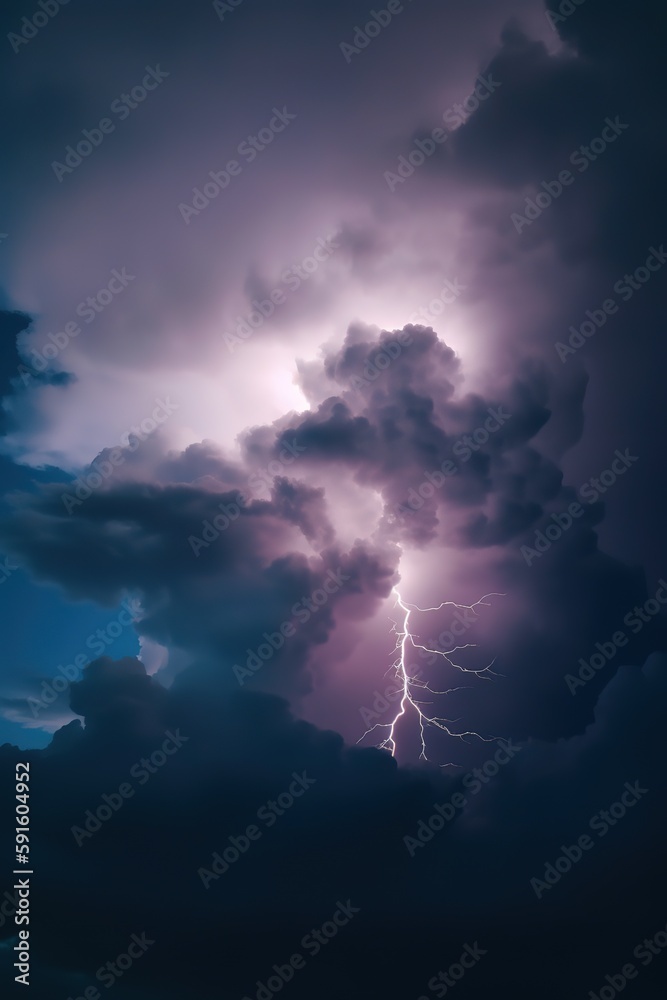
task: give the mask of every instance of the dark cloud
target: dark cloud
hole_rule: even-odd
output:
[[[466,392],[462,364],[429,328],[410,327],[376,335],[353,328],[339,353],[323,360],[324,375],[341,391],[310,411],[249,430],[242,440],[242,461],[232,462],[208,442],[154,464],[163,484],[119,477],[66,511],[60,486],[46,486],[39,495],[17,497],[14,518],[3,527],[5,543],[39,578],[59,583],[74,597],[91,597],[111,605],[128,591],[140,595],[143,608],[138,633],[166,646],[186,651],[205,683],[226,690],[245,683],[293,698],[303,697],[336,662],[335,638],[353,621],[370,620],[398,580],[401,548],[485,555],[484,564],[471,572],[476,599],[490,591],[509,595],[507,612],[484,641],[505,680],[469,694],[456,692],[450,699],[456,717],[476,717],[479,730],[548,738],[577,733],[590,721],[598,693],[614,672],[587,686],[574,703],[564,678],[583,655],[616,630],[626,614],[649,597],[644,577],[600,549],[597,530],[605,515],[602,502],[591,503],[565,482],[562,470],[533,444],[551,419],[551,396],[568,403],[570,430],[562,426],[551,436],[561,447],[577,440],[585,382],[575,377],[564,390],[545,364],[525,362],[513,380],[500,380],[494,396]],[[332,505],[329,489],[314,484],[347,481],[378,492],[382,499],[371,540],[344,546],[338,537],[347,517]],[[659,618],[632,639],[631,662],[640,663],[663,633]],[[259,485],[267,499],[253,497],[252,485]],[[384,370],[375,363],[382,354],[391,362]],[[298,478],[280,474],[293,468]],[[252,470],[264,470],[256,482]]]
[[[44,386],[65,386],[71,383],[73,376],[66,372],[52,372],[34,366],[34,359],[25,357],[19,350],[17,344],[20,334],[29,329],[32,320],[27,314],[0,310],[0,398],[4,404],[1,411],[2,419],[0,431],[5,434],[18,425],[17,415],[21,413],[21,403],[27,387]]]
[[[665,13],[655,5],[586,0],[553,29],[537,0],[480,0],[456,8],[427,0],[406,7],[348,63],[339,49],[371,15],[361,0],[319,5],[246,0],[220,21],[211,5],[65,5],[3,70],[15,93],[6,122],[14,261],[3,318],[0,379],[7,453],[42,468],[57,454],[63,469],[8,473],[10,512],[0,528],[2,546],[40,586],[55,583],[69,600],[113,606],[128,594],[141,602],[138,636],[163,647],[167,665],[152,678],[134,657],[94,660],[70,689],[71,720],[43,751],[0,747],[3,802],[13,801],[14,764],[30,761],[34,874],[33,997],[79,996],[136,932],[156,942],[115,988],[131,1000],[248,997],[347,899],[361,910],[284,988],[293,998],[435,996],[429,981],[474,942],[488,952],[460,986],[471,995],[593,996],[667,920],[656,887],[664,871],[665,615],[653,596],[663,577],[665,480],[659,399],[664,395],[664,273],[655,271],[626,298],[617,289],[667,237],[662,189]],[[460,653],[461,664],[493,663],[493,673],[465,674],[415,644],[408,653],[436,691],[432,705],[466,741],[426,726],[430,763],[422,762],[415,716],[400,716],[398,755],[356,746],[364,706],[381,704],[401,625],[390,595],[396,587],[429,611],[412,612],[416,640]],[[170,73],[165,85],[60,186],[50,163],[158,58]],[[123,264],[138,271],[132,285],[47,372],[17,380],[18,364]],[[275,103],[296,111],[295,123],[186,227],[177,207],[260,126]],[[341,246],[238,350],[227,351],[224,334],[330,232]],[[471,93],[479,72],[500,84],[393,192],[384,175]],[[182,391],[180,433],[153,434],[140,448],[108,446],[156,393]],[[199,872],[255,821],[262,833],[206,890]],[[511,218],[569,166],[576,179],[519,232]],[[537,897],[531,882],[589,832],[594,846]],[[620,306],[568,357],[555,349],[612,295]],[[610,146],[579,172],[569,157],[601,133],[607,118],[623,123]],[[405,845],[457,791],[467,800],[424,846]],[[315,783],[270,824],[257,810],[288,790],[298,774]],[[640,787],[637,803],[596,834],[589,822],[629,788]],[[582,492],[621,452],[636,457],[593,500]],[[0,702],[7,717],[20,719],[30,681],[13,681]],[[492,760],[502,736],[514,756],[473,785],[467,770]],[[631,986],[637,997],[658,997],[658,956]],[[13,924],[0,916],[0,963],[10,979]],[[117,451],[123,461],[97,486],[80,485]],[[11,2],[2,14],[6,34],[34,9]],[[491,595],[474,619],[448,602],[476,602]],[[84,825],[103,804],[108,814],[91,837]],[[453,304],[431,296],[456,281]],[[4,829],[2,855],[10,859],[13,835]]]
[[[35,887],[31,926],[41,944],[34,962],[34,990],[46,998],[50,982],[66,982],[70,994],[94,982],[97,969],[123,951],[133,932],[156,942],[132,968],[129,996],[180,997],[194,989],[199,995],[254,996],[256,983],[302,948],[302,938],[348,900],[360,910],[334,941],[309,960],[289,987],[295,996],[349,996],[423,994],[429,979],[456,960],[466,942],[488,952],[470,977],[473,993],[511,979],[518,967],[527,983],[541,982],[541,996],[557,998],[574,984],[604,984],[604,973],[665,925],[659,898],[648,890],[661,857],[660,825],[664,820],[664,752],[659,736],[659,701],[664,698],[664,664],[654,661],[639,672],[621,671],[598,704],[596,721],[585,735],[555,744],[511,743],[514,756],[486,780],[402,770],[380,750],[347,750],[339,737],[293,719],[283,700],[255,693],[221,697],[192,690],[185,675],[173,691],[159,691],[132,661],[96,662],[72,692],[73,704],[92,713],[83,732],[76,722],[60,731],[48,751],[22,752],[3,746],[3,787],[19,758],[31,762],[34,851],[43,861]],[[539,900],[530,882],[587,832],[595,846]],[[223,875],[204,886],[200,870],[211,872],[214,851],[221,853],[254,821],[262,833]],[[406,840],[458,791],[468,802],[426,845],[407,851]],[[639,802],[602,834],[589,828],[592,817],[621,798],[627,783],[640,787]],[[288,790],[296,774],[313,783],[271,822],[256,816],[261,807]],[[118,806],[91,836],[104,795]],[[651,996],[653,968],[641,971],[643,995]],[[103,730],[97,723],[102,705],[109,709]],[[104,899],[90,920],[91,899]],[[387,959],[388,940],[401,942]],[[554,950],[568,959],[551,965]],[[499,749],[491,743],[486,760]]]
[[[92,596],[110,606],[127,591],[140,593],[145,611],[138,626],[139,632],[162,643],[187,648],[196,655],[212,655],[226,663],[222,685],[236,685],[232,665],[242,667],[270,632],[282,640],[270,667],[262,672],[259,684],[283,690],[306,684],[303,673],[311,646],[325,642],[335,623],[337,604],[352,601],[370,611],[388,594],[395,576],[396,553],[359,542],[345,553],[334,542],[323,508],[322,493],[284,478],[277,479],[271,499],[239,503],[238,491],[209,491],[193,486],[165,486],[129,483],[97,491],[67,514],[62,501],[62,487],[48,486],[39,498],[16,500],[22,508],[6,538],[12,550],[20,551],[37,577],[57,582],[75,597]],[[298,540],[322,543],[316,554],[306,552]],[[291,633],[286,642],[280,626],[289,624]]]
[[[330,380],[341,385],[340,396],[331,396],[314,411],[296,418],[287,425],[281,420],[273,454],[294,434],[303,446],[302,467],[333,464],[349,470],[359,482],[381,491],[392,536],[423,544],[434,536],[437,525],[436,507],[483,507],[490,498],[496,509],[493,518],[478,512],[461,534],[468,543],[492,545],[509,541],[535,521],[543,511],[541,504],[557,495],[560,477],[557,469],[527,444],[549,420],[548,398],[556,381],[543,366],[525,365],[525,371],[493,397],[458,393],[463,379],[460,360],[429,328],[406,326],[403,331],[383,332],[373,341],[365,331],[352,327],[338,355],[325,358],[324,369]],[[246,440],[246,446],[266,437],[266,431],[256,430]],[[427,482],[434,473],[441,479],[436,489]],[[423,484],[425,497],[417,492]]]

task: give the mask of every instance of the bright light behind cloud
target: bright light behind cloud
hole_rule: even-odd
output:
[[[23,425],[8,441],[9,449],[29,466],[52,464],[71,470],[88,463],[104,448],[114,447],[133,424],[150,416],[156,399],[168,395],[179,407],[162,431],[165,439],[178,448],[209,438],[225,449],[234,449],[237,436],[250,426],[272,422],[288,411],[306,409],[306,400],[295,380],[298,358],[321,364],[322,351],[339,347],[353,322],[391,331],[413,322],[432,327],[459,354],[477,359],[483,337],[484,323],[470,324],[465,293],[469,280],[461,269],[459,252],[465,219],[461,208],[418,208],[410,212],[386,190],[379,188],[388,210],[379,218],[367,209],[354,211],[350,199],[342,195],[337,209],[322,202],[297,216],[296,228],[281,231],[286,236],[277,243],[268,218],[259,228],[268,238],[248,248],[245,233],[235,256],[223,245],[214,271],[221,279],[204,286],[190,325],[169,311],[171,286],[160,287],[141,274],[92,323],[55,358],[54,368],[71,372],[77,381],[67,386],[30,389],[28,402],[40,419]],[[24,339],[26,350],[44,347],[49,331],[58,330],[76,315],[76,303],[107,274],[107,261],[94,266],[84,257],[86,275],[77,274],[76,287],[62,292],[56,284],[42,303],[42,313]],[[283,276],[312,254],[319,240],[331,239],[337,245],[297,287],[286,284]],[[253,300],[266,300],[276,288],[284,292],[284,301],[245,338],[236,333],[253,311]],[[156,326],[167,326],[161,355],[149,366],[141,352],[147,352]],[[128,368],[126,346],[131,343],[139,352],[136,367]],[[231,217],[227,224],[241,236],[242,218]],[[77,229],[72,227],[70,257],[77,246]],[[18,305],[30,300],[29,287]]]

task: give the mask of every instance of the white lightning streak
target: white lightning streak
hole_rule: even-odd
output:
[[[415,697],[414,689],[420,689],[435,695],[445,695],[463,688],[451,688],[445,691],[434,691],[428,684],[417,677],[410,676],[406,661],[406,652],[408,645],[443,657],[450,666],[464,673],[474,674],[485,679],[498,675],[492,671],[493,662],[480,669],[465,668],[449,657],[459,650],[474,647],[473,642],[444,651],[430,649],[416,642],[410,630],[410,616],[413,611],[425,612],[438,611],[448,606],[461,610],[470,610],[474,615],[479,605],[489,606],[485,598],[506,595],[494,593],[486,594],[471,606],[461,605],[448,601],[432,608],[420,608],[404,601],[395,587],[396,603],[405,614],[400,630],[398,622],[394,622],[392,630],[397,636],[394,652],[399,654],[389,669],[393,670],[402,690],[402,695],[398,711],[391,723],[375,725],[365,732],[358,742],[377,729],[389,729],[388,735],[377,745],[379,749],[386,749],[395,757],[396,747],[395,730],[399,720],[412,708],[415,712],[420,725],[421,747],[420,759],[429,760],[426,750],[426,726],[433,726],[453,737],[466,741],[466,737],[473,737],[489,743],[498,737],[484,737],[474,732],[452,732],[448,725],[458,721],[427,715],[421,706],[431,704]],[[440,766],[457,766],[446,764]]]

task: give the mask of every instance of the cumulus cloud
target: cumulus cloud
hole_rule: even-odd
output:
[[[513,378],[500,379],[492,396],[466,391],[465,365],[429,328],[410,326],[392,332],[353,327],[338,353],[324,353],[317,379],[336,393],[302,413],[287,413],[273,424],[251,427],[241,438],[239,456],[232,459],[210,441],[161,456],[157,445],[150,459],[118,465],[116,474],[86,498],[65,506],[62,485],[47,485],[31,496],[16,496],[14,517],[2,529],[7,547],[41,579],[56,582],[72,596],[113,604],[127,592],[139,594],[144,612],[136,628],[145,639],[172,649],[182,663],[193,663],[223,691],[245,683],[290,697],[298,705],[307,694],[326,699],[327,678],[340,653],[335,638],[353,622],[370,621],[383,609],[412,552],[426,549],[435,561],[428,571],[431,592],[441,593],[436,560],[480,552],[482,561],[464,571],[471,602],[491,591],[507,595],[505,621],[495,625],[493,654],[505,679],[491,689],[453,696],[453,706],[475,716],[484,732],[512,731],[541,737],[575,732],[589,720],[600,685],[590,685],[574,706],[563,680],[566,668],[648,594],[639,576],[599,549],[596,529],[604,515],[602,503],[583,503],[554,460],[541,453],[535,441],[550,421],[552,395],[561,403],[564,391],[544,363],[524,362]],[[582,384],[567,396],[572,428],[581,422]],[[352,687],[360,696],[376,675],[360,661]],[[359,515],[352,499],[356,492],[376,497],[376,507]],[[553,543],[536,541],[549,525],[567,524]],[[362,657],[359,632],[345,654],[352,664]],[[646,655],[654,627],[638,638],[634,655]],[[459,600],[462,583],[455,575],[444,598]],[[351,736],[354,719],[330,718]],[[579,622],[574,634],[562,629],[570,615]],[[566,512],[578,502],[576,519]]]
[[[2,319],[3,465],[13,466],[0,540],[38,587],[55,584],[69,601],[141,600],[140,658],[103,656],[73,682],[68,716],[61,706],[44,712],[41,725],[57,730],[45,751],[1,747],[3,795],[18,760],[30,760],[35,855],[45,860],[35,909],[37,996],[80,995],[135,931],[157,942],[121,987],[137,998],[252,995],[349,898],[361,911],[288,987],[294,996],[418,996],[469,940],[488,950],[471,991],[502,992],[504,982],[550,999],[600,987],[607,968],[665,922],[653,886],[664,864],[664,614],[626,624],[664,575],[663,449],[651,400],[663,396],[661,274],[618,292],[664,238],[661,15],[647,1],[628,14],[622,4],[588,0],[553,28],[539,0],[480,0],[473,9],[425,1],[406,8],[350,62],[339,52],[369,11],[359,2],[238,5],[223,25],[212,8],[64,8],[11,64],[9,134],[23,136],[21,158],[12,147],[7,173],[15,198],[6,226],[14,234]],[[398,754],[351,746],[365,730],[362,708],[382,701],[400,624],[394,588],[424,608],[493,596],[471,623],[464,616],[463,663],[493,662],[494,675],[462,676],[439,659],[409,651],[435,690],[436,708],[478,740],[435,736],[433,763],[415,767],[420,735],[406,716]],[[59,185],[48,164],[159,58],[169,77],[98,149]],[[177,205],[231,158],[278,104],[297,115],[187,227]],[[16,379],[21,364],[124,266],[137,275],[43,371]],[[531,884],[631,785],[644,789],[635,805],[538,899]],[[224,336],[332,233],[340,246],[232,351]],[[315,781],[205,890],[198,872],[305,773]],[[499,85],[391,190],[385,178],[470,95],[481,72]],[[156,397],[171,393],[181,409],[136,449],[123,434],[151,411]],[[415,638],[449,649],[453,605],[414,614]],[[590,503],[581,490],[621,449],[639,457]],[[575,179],[520,229],[511,220],[567,167]],[[568,357],[556,350],[611,296],[620,306]],[[0,702],[4,717],[30,725],[24,703],[35,678],[14,679]],[[471,782],[469,768],[484,768],[508,739],[512,759]],[[604,665],[574,692],[566,677],[603,655]],[[2,909],[0,961],[9,977],[11,925]],[[453,818],[427,827],[457,792],[466,798]],[[618,137],[596,154],[591,144],[611,117]],[[125,781],[134,791],[117,809],[106,802]],[[91,473],[114,463],[114,473],[88,487]],[[642,989],[652,996],[654,969],[642,970]]]

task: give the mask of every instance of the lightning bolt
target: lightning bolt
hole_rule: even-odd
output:
[[[410,676],[407,664],[407,651],[409,646],[440,656],[453,668],[467,674],[473,674],[484,679],[501,676],[491,669],[495,660],[483,668],[475,669],[465,667],[450,658],[459,650],[475,647],[473,642],[444,651],[431,649],[418,643],[410,628],[410,616],[413,611],[424,612],[439,611],[446,606],[462,610],[469,610],[476,614],[479,606],[489,606],[487,599],[492,596],[506,596],[502,594],[491,593],[485,595],[472,605],[462,605],[447,601],[433,608],[421,608],[404,601],[395,587],[393,591],[396,598],[394,607],[399,607],[403,613],[402,621],[393,621],[392,631],[396,636],[395,659],[388,671],[393,671],[402,692],[399,708],[391,723],[374,725],[364,733],[357,742],[361,742],[365,737],[377,730],[389,730],[388,734],[376,745],[379,749],[388,750],[394,757],[396,752],[396,727],[400,719],[412,710],[416,715],[420,727],[421,745],[420,759],[428,761],[426,741],[426,730],[428,726],[436,727],[451,737],[467,741],[466,737],[473,737],[489,743],[498,737],[484,737],[474,732],[454,732],[448,727],[459,721],[429,715],[422,707],[433,703],[421,699],[417,694],[423,692],[435,695],[446,695],[463,688],[457,687],[435,692],[427,682],[416,676]],[[439,766],[457,766],[452,763]]]

